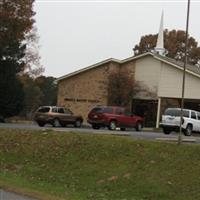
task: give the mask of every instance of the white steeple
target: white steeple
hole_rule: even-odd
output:
[[[166,51],[164,48],[164,38],[163,34],[164,36],[163,27],[163,19],[164,13],[162,10],[162,13],[161,18],[159,31],[158,35],[157,42],[156,46],[154,50],[156,51],[154,52],[164,56]]]

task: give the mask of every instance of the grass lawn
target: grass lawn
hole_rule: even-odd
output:
[[[129,137],[124,137],[105,135],[64,133],[49,131],[38,131],[20,130],[0,129],[0,187],[12,188],[47,199],[84,200],[196,200],[200,199],[200,145],[183,145],[179,146],[175,144],[134,140]]]

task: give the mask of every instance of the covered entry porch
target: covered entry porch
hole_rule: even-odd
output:
[[[157,99],[133,99],[131,109],[132,107],[132,112],[137,115],[141,116],[145,118],[144,126],[147,127],[154,127],[159,128],[159,124],[161,119],[161,117],[164,112],[166,108],[173,107],[173,108],[182,106],[181,105],[181,99],[179,98],[172,98],[160,97]],[[200,99],[185,99],[184,102],[184,108],[186,109],[190,109],[198,111],[200,111]]]

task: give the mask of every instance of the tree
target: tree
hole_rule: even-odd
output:
[[[24,96],[24,107],[22,111],[20,112],[20,116],[23,117],[30,119],[32,118],[32,115],[37,108],[42,105],[56,105],[57,99],[57,85],[55,82],[56,79],[53,77],[48,77],[42,76],[35,78],[28,75],[30,74],[24,74],[20,76],[20,82],[21,82],[23,86]]]
[[[24,96],[24,107],[22,111],[21,110],[20,115],[29,119],[31,119],[32,115],[37,108],[42,104],[42,100],[43,94],[39,87],[36,84],[34,79],[27,74],[20,76],[20,80],[23,86]]]
[[[56,81],[56,78],[52,77],[51,77],[40,76],[35,79],[35,83],[40,89],[43,95],[41,101],[41,105],[56,105],[57,99],[57,85],[55,81]]]
[[[133,78],[130,74],[128,70],[118,70],[120,71],[112,72],[108,75],[108,85],[107,89],[108,93],[108,105],[123,106],[128,106],[130,103],[134,94],[134,82]]]
[[[32,27],[34,28],[27,34],[26,33],[25,40],[27,44],[26,47],[25,56],[23,60],[24,60],[25,65],[23,73],[27,73],[28,75],[32,77],[36,77],[42,74],[43,71],[44,73],[44,69],[41,65],[40,62],[39,49],[38,42],[39,38],[37,35],[37,31],[36,27]]]
[[[23,99],[24,95],[22,85],[19,80],[19,74],[23,71],[25,67],[25,63],[24,59],[26,54],[27,44],[25,40],[27,34],[31,31],[34,22],[33,18],[34,14],[33,9],[33,4],[34,0],[26,0],[28,1],[20,0],[1,0],[0,3],[0,65],[0,115],[7,117],[15,115],[20,112],[23,106]]]
[[[8,64],[5,62],[0,62],[0,116],[4,118],[8,117],[13,116],[19,113],[22,108],[23,104],[24,95],[20,81],[15,77],[15,71],[13,65]]]
[[[167,28],[164,32],[164,47],[167,51],[166,56],[177,60],[184,61],[185,53],[184,54],[185,48],[185,39],[186,35],[185,31],[181,30],[174,30],[168,31]],[[153,34],[149,34],[141,37],[139,44],[135,45],[134,49],[134,54],[137,55],[153,50],[156,45],[157,39],[157,34],[151,35]],[[198,43],[197,42],[194,38],[189,36],[188,39],[188,63],[195,65],[196,64],[200,64],[200,47],[198,47]]]

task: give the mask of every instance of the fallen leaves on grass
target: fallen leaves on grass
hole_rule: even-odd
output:
[[[172,182],[170,181],[168,181],[167,184],[172,185]]]
[[[131,175],[130,173],[127,173],[123,175],[124,178],[129,179]]]
[[[118,178],[118,176],[113,176],[111,177],[110,177],[106,180],[111,181],[116,181]]]
[[[105,183],[105,180],[101,179],[103,180],[99,180],[98,179],[97,184],[101,184]]]
[[[153,164],[156,162],[153,160],[151,160],[150,163]]]

